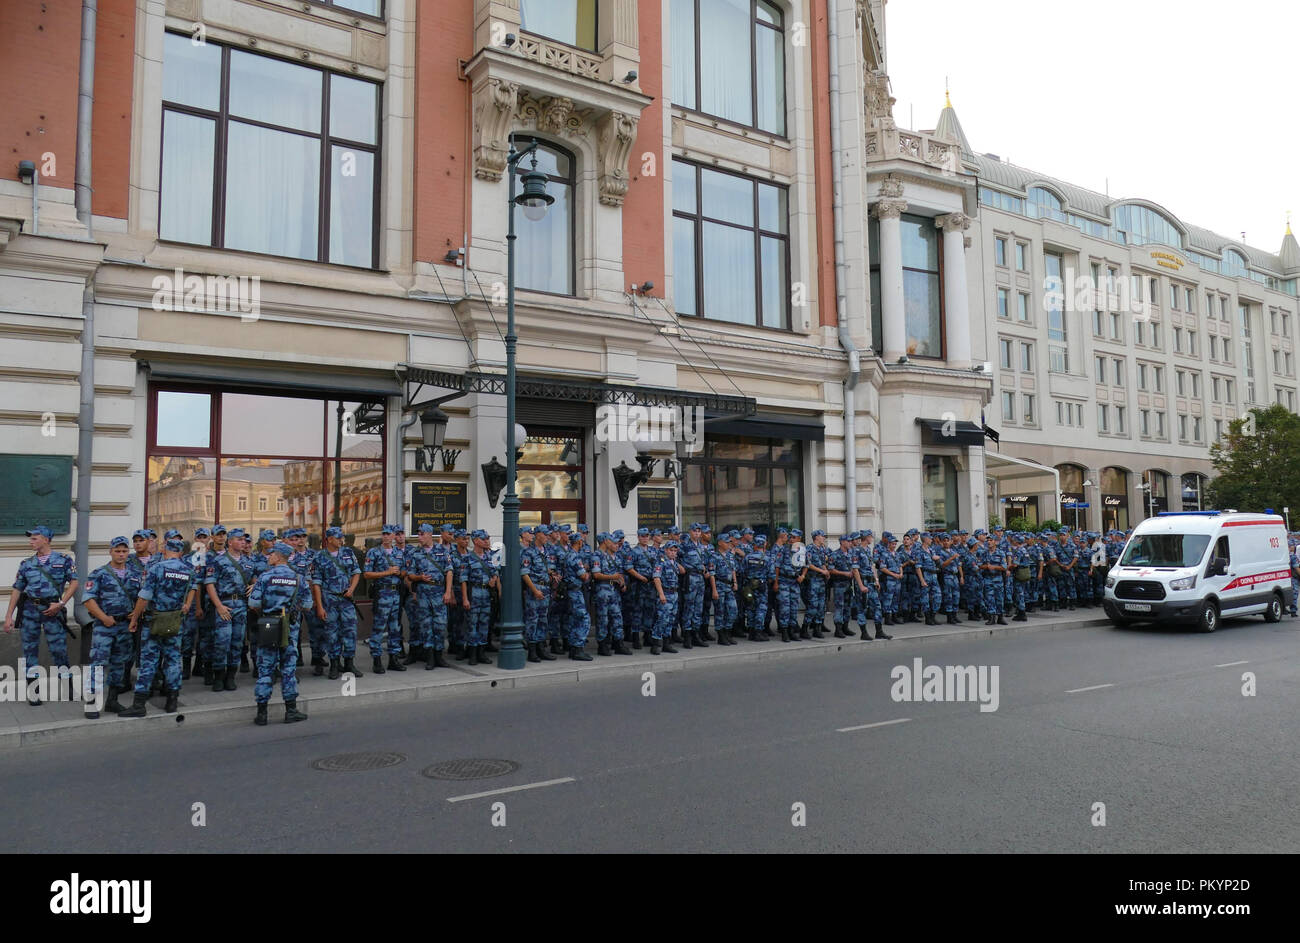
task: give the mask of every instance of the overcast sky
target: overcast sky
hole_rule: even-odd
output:
[[[887,7],[887,56],[898,124],[916,129],[933,129],[943,105],[945,73],[949,80],[953,105],[975,152],[992,152],[1021,166],[1116,197],[1141,197],[1155,201],[1183,220],[1238,239],[1244,230],[1249,244],[1276,253],[1284,235],[1287,210],[1294,210],[1293,224],[1300,225],[1300,123],[1296,122],[1297,72],[1293,59],[1300,32],[1300,2],[1259,0],[1158,2],[1151,0],[1090,0],[1086,3],[1015,0],[975,3],[964,0],[892,0]]]

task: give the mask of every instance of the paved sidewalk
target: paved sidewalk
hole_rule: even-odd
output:
[[[706,648],[680,649],[677,655],[651,656],[648,649],[635,650],[633,656],[594,656],[594,640],[588,646],[594,661],[578,663],[561,654],[552,662],[529,663],[520,671],[505,671],[494,664],[469,667],[449,656],[450,667],[426,671],[422,663],[410,666],[405,672],[371,673],[371,658],[361,644],[356,662],[364,675],[347,685],[344,678],[333,681],[313,675],[310,663],[299,669],[299,707],[316,719],[360,704],[372,705],[542,685],[590,681],[653,670],[657,672],[689,670],[768,659],[822,656],[915,642],[1079,628],[1110,624],[1098,608],[1054,613],[1033,612],[1027,622],[988,627],[982,620],[962,622],[960,626],[911,623],[887,628],[894,641],[831,638],[832,625],[826,639],[785,643],[776,638],[763,643],[740,641],[732,647],[712,643]],[[0,702],[0,750],[103,736],[130,736],[218,723],[251,723],[255,713],[253,674],[237,674],[238,691],[215,694],[196,678],[184,683],[176,715],[163,712],[161,697],[149,700],[146,718],[122,719],[105,711],[98,720],[86,719],[81,704],[48,702],[33,708],[25,700]],[[271,724],[281,724],[284,706],[277,684],[272,696],[269,715]],[[120,699],[129,706],[129,693]]]

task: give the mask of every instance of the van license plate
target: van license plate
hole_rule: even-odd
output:
[[[1134,603],[1126,603],[1124,607],[1126,611],[1139,612],[1151,612],[1152,608],[1150,604]]]

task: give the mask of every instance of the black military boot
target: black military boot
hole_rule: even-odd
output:
[[[809,622],[805,621],[799,632],[799,640],[811,640],[811,627]]]
[[[268,703],[257,703],[256,708],[256,715],[254,721],[255,725],[262,726],[266,726],[268,722]]]
[[[492,664],[491,660],[488,656],[486,650],[487,645],[478,645],[476,648],[476,664]],[[589,655],[587,659],[591,659]]]
[[[122,689],[114,686],[109,686],[107,690],[107,697],[104,706],[105,711],[113,713],[119,713],[124,709],[118,700],[118,696]]]
[[[937,626],[937,621],[933,612],[926,612],[925,615],[924,624],[928,626]]]
[[[388,670],[397,671],[401,672],[406,670],[405,664],[400,660],[398,656],[390,653],[388,663]]]
[[[164,708],[165,712],[170,713],[176,713],[178,710],[179,689],[171,689],[166,692],[166,698]]]
[[[811,628],[812,628],[811,634],[814,639],[825,639],[824,624],[822,623],[813,623]]]
[[[833,637],[838,639],[847,637],[845,630],[845,623],[836,622]]]
[[[996,624],[996,618],[993,612],[990,611],[986,613],[985,621],[985,625],[991,626]]]
[[[238,673],[250,673],[250,665],[247,650],[241,653],[240,662],[238,668]]]
[[[312,664],[312,674],[315,676],[321,676],[325,673],[326,663],[325,659],[313,655]]]
[[[694,646],[692,644],[691,633],[682,630],[679,640],[676,636],[669,641],[680,640],[683,648],[686,649],[690,649]]]
[[[999,612],[996,619],[996,625],[1006,625],[1008,624],[1003,614]]]
[[[223,690],[229,691],[233,691],[237,689],[236,681],[235,681],[238,670],[236,667],[232,666],[226,669],[224,679]]]
[[[707,631],[700,629],[702,630],[693,630],[691,634],[694,643],[696,647],[706,648],[709,644],[705,637],[707,636]]]
[[[787,628],[783,626],[779,626],[780,638],[783,643],[789,642],[790,640],[789,633]]]
[[[541,659],[536,650],[537,644],[529,641],[526,645],[527,654],[526,661],[534,663],[540,663]]]
[[[558,655],[564,653],[559,638],[552,638],[550,641],[550,650],[553,655]]]
[[[705,642],[713,642],[717,640],[713,634],[711,634],[707,626],[702,626],[700,633],[700,637]]]
[[[422,652],[425,656],[425,670],[432,670],[439,666],[435,656],[437,654],[432,647],[422,648]]]
[[[297,699],[285,702],[285,714],[283,722],[290,723],[304,721],[308,719],[308,715],[302,712],[297,709]]]
[[[717,636],[716,640],[718,645],[723,646],[728,646],[736,643],[730,639],[728,631],[721,628],[717,629]]]
[[[1074,600],[1070,600],[1068,607],[1070,611],[1075,611],[1076,608]]]
[[[212,666],[210,671],[211,679],[210,683],[213,693],[221,693],[224,689],[225,675],[226,671],[224,667],[220,667]],[[205,680],[209,677],[208,673],[205,673]]]
[[[551,652],[546,641],[541,641],[536,644],[536,651],[542,661],[549,661],[556,660],[556,655]]]
[[[146,716],[146,710],[147,694],[135,693],[132,706],[120,712],[118,716],[126,718],[142,717]]]
[[[747,640],[753,642],[765,641],[766,640],[756,629],[750,628],[747,635]]]
[[[410,647],[409,652],[406,656],[403,662],[404,665],[410,665],[420,661],[426,661],[424,647],[412,644]]]
[[[598,647],[597,654],[601,656],[607,656],[612,655],[609,642],[607,639],[602,639],[598,641]]]
[[[571,660],[584,661],[593,661],[592,656],[585,651],[585,649],[576,645],[570,645],[569,657]]]
[[[456,661],[464,661],[471,665],[474,663],[473,658],[474,649],[471,647],[466,645],[461,647],[459,651],[455,656]]]
[[[343,673],[351,672],[355,678],[360,678],[364,675],[356,668],[353,657],[344,657],[342,669]]]
[[[678,650],[672,646],[672,640],[671,636],[667,636],[662,641],[660,649],[663,653],[674,654],[678,653]],[[653,655],[655,652],[651,651]]]
[[[642,648],[641,632],[632,632],[630,635],[632,646],[632,648],[638,650]]]
[[[1027,621],[1027,615],[1025,609],[1019,609],[1016,614],[1012,621],[1022,622]]]
[[[182,658],[182,679],[187,680],[191,678],[192,674],[192,658],[188,655],[184,655]]]
[[[864,627],[861,634],[861,640],[870,641],[872,637],[870,633]],[[881,637],[882,629],[882,622],[875,622],[874,625],[877,638]]]
[[[613,640],[612,647],[612,653],[619,655],[632,655],[633,652],[622,639]]]
[[[655,655],[659,655],[661,652],[661,644],[659,639],[655,638],[650,638],[650,654]]]
[[[878,639],[890,640],[894,637],[888,634],[883,631],[880,623],[876,623],[876,631],[875,638]]]
[[[493,644],[490,639],[485,645],[479,647],[485,652],[490,653],[496,653],[500,650]]]
[[[328,679],[333,680],[340,678],[340,660],[331,656],[328,661]]]
[[[376,674],[383,674],[385,671],[382,656],[380,657],[372,657],[372,671]]]

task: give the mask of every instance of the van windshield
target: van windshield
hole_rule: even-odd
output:
[[[1190,567],[1199,565],[1210,539],[1209,535],[1147,534],[1132,536],[1120,562],[1122,566]]]

